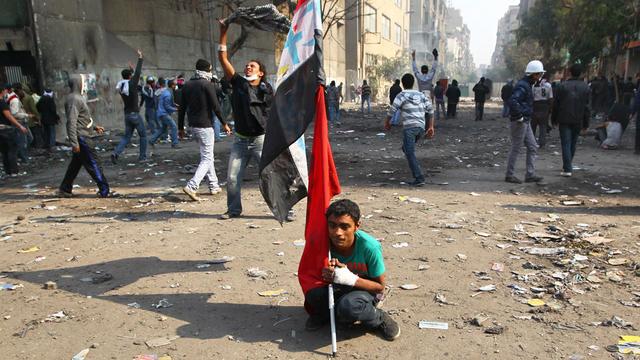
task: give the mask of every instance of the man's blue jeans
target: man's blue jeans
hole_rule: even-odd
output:
[[[507,101],[503,101],[502,117],[505,118],[510,116],[510,109],[509,105]]]
[[[145,118],[147,125],[147,129],[149,129],[152,134],[159,128],[161,127],[161,122],[159,118],[157,116],[156,110],[153,108],[145,108]]]
[[[139,160],[146,160],[147,138],[144,123],[142,118],[139,113],[129,113],[125,115],[125,133],[121,140],[114,151],[115,156],[119,156],[123,152],[126,146],[130,143],[133,133],[134,129],[136,130],[140,139],[140,147]]]
[[[417,142],[420,138],[424,136],[425,130],[419,127],[413,127],[415,128],[403,129],[403,144],[402,149],[405,154],[407,160],[409,164],[412,174],[416,181],[424,181],[425,179],[422,171],[415,154],[415,146]]]
[[[563,168],[563,172],[572,172],[572,161],[575,154],[577,141],[581,130],[580,125],[573,125],[559,124],[559,132],[561,143],[562,152]]]
[[[174,121],[170,116],[165,114],[159,117],[161,123],[161,127],[157,127],[150,141],[151,144],[155,144],[158,139],[165,135],[168,130],[171,138],[172,145],[175,146],[179,144],[178,136],[177,127]]]
[[[336,321],[340,323],[349,324],[359,321],[366,327],[373,330],[382,324],[382,311],[376,308],[376,298],[368,292],[341,285],[334,285],[335,313]],[[327,286],[310,289],[305,296],[305,308],[310,311],[310,316],[320,321],[330,321],[328,303],[329,299]]]
[[[247,165],[253,157],[259,166],[264,140],[264,135],[253,137],[241,137],[236,134],[234,142],[231,151],[228,166],[227,193],[227,212],[231,215],[239,215],[242,213],[241,194],[241,187]]]
[[[370,98],[370,96],[368,96],[362,95],[361,108],[361,112],[364,112],[364,104],[366,101],[367,105],[368,113],[372,112],[371,111]]]
[[[330,122],[339,122],[340,118],[339,109],[339,104],[333,104],[329,103],[328,106],[329,118]]]

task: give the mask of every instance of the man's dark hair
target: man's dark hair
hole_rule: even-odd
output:
[[[576,77],[580,76],[583,70],[583,66],[581,64],[577,63],[571,65],[570,70],[572,77]]]
[[[458,82],[455,78],[452,82],[452,85],[457,86],[458,86]]]
[[[130,79],[133,73],[134,72],[130,69],[129,68],[122,70],[121,75],[123,79]]]
[[[261,79],[262,80],[266,79],[267,75],[267,73],[265,65],[260,61],[256,59],[253,59],[248,62],[253,62],[257,63],[259,67],[259,71],[263,73],[263,75]]]
[[[10,90],[12,89],[12,85],[10,83],[7,83],[3,84],[3,89],[6,90]]]
[[[205,71],[207,72],[211,70],[211,65],[207,60],[203,59],[198,59],[195,66],[197,68],[195,69],[201,71]]]
[[[400,80],[399,79],[395,79],[394,82],[395,85],[400,85]]]
[[[170,87],[176,84],[176,81],[174,79],[170,79],[169,81],[168,79],[167,86],[168,87]]]
[[[409,73],[407,73],[403,75],[401,79],[402,85],[404,89],[409,89],[413,88],[415,81],[415,79],[413,75]]]
[[[163,77],[159,77],[161,78],[158,78],[157,84],[160,86],[165,86],[166,82],[165,78]]]
[[[330,84],[330,86],[335,86],[335,81],[331,81]]]
[[[358,224],[361,215],[359,207],[356,203],[350,200],[346,199],[342,199],[334,202],[328,207],[325,214],[326,218],[332,215],[335,217],[339,217],[345,215],[349,215],[353,219],[356,224]]]
[[[426,74],[429,72],[429,67],[426,65],[422,65],[421,68],[421,73]]]
[[[485,81],[485,77],[481,77],[480,80],[481,83],[484,83]]]
[[[23,87],[21,83],[14,83],[12,86],[12,87],[14,91],[18,91],[23,89]]]
[[[363,85],[367,85],[367,80],[363,80]]]

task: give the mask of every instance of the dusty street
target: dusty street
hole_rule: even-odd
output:
[[[382,242],[390,291],[383,306],[401,324],[402,336],[393,343],[358,328],[338,328],[339,358],[349,359],[611,359],[605,347],[617,343],[621,335],[640,335],[640,182],[639,157],[632,154],[634,124],[627,130],[621,151],[602,151],[591,137],[580,139],[574,165],[579,168],[571,178],[560,178],[561,160],[557,129],[552,132],[546,148],[540,150],[536,167],[547,183],[514,185],[503,182],[509,144],[507,120],[499,117],[499,103],[489,104],[483,122],[472,122],[472,103],[464,103],[458,118],[437,123],[436,137],[417,148],[418,159],[430,175],[425,186],[417,189],[400,183],[412,179],[401,149],[401,130],[397,128],[382,136],[383,112],[364,117],[354,112],[343,113],[342,124],[329,130],[343,192],[338,198],[348,197],[359,203],[364,216],[362,228]],[[0,282],[18,287],[0,292],[0,346],[2,359],[69,359],[88,347],[87,359],[132,359],[141,354],[169,355],[173,359],[323,359],[330,353],[329,327],[311,333],[304,330],[306,316],[296,274],[303,247],[305,200],[296,206],[297,220],[281,227],[272,217],[257,188],[257,163],[249,170],[243,193],[244,217],[223,221],[217,219],[226,209],[226,192],[191,203],[180,190],[190,176],[184,165],[198,163],[197,143],[187,141],[181,149],[173,152],[168,144],[156,145],[150,163],[136,163],[137,148],[129,148],[116,166],[108,161],[108,153],[119,139],[114,132],[100,144],[106,175],[119,198],[97,199],[89,177],[82,169],[74,199],[52,198],[65,170],[70,155],[58,152],[53,158],[34,157],[24,176],[0,182]],[[225,180],[231,137],[216,144],[216,165],[219,178]],[[448,323],[448,330],[418,328],[421,320]],[[524,178],[524,154],[520,154],[517,176]],[[262,297],[259,292],[282,289],[280,296]],[[402,290],[403,284],[418,284],[417,290]]]

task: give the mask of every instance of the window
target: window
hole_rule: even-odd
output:
[[[377,32],[377,28],[376,23],[377,13],[376,9],[367,4],[365,4],[364,9],[363,19],[364,23],[364,28],[365,32],[370,32],[374,33]]]
[[[377,60],[376,55],[367,53],[365,57],[366,65],[367,66],[372,66],[377,64]]]
[[[382,37],[385,39],[389,40],[391,35],[390,36],[391,28],[391,23],[389,18],[383,15],[382,18]]]
[[[400,25],[396,23],[395,26],[395,42],[397,45],[401,45],[402,43],[402,29]]]

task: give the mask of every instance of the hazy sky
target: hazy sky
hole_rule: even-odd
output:
[[[451,6],[460,10],[465,24],[469,27],[471,35],[471,50],[476,66],[483,64],[490,64],[492,54],[495,47],[497,27],[499,19],[505,14],[509,6],[519,4],[519,0],[486,0],[482,1],[476,0],[450,0]]]

